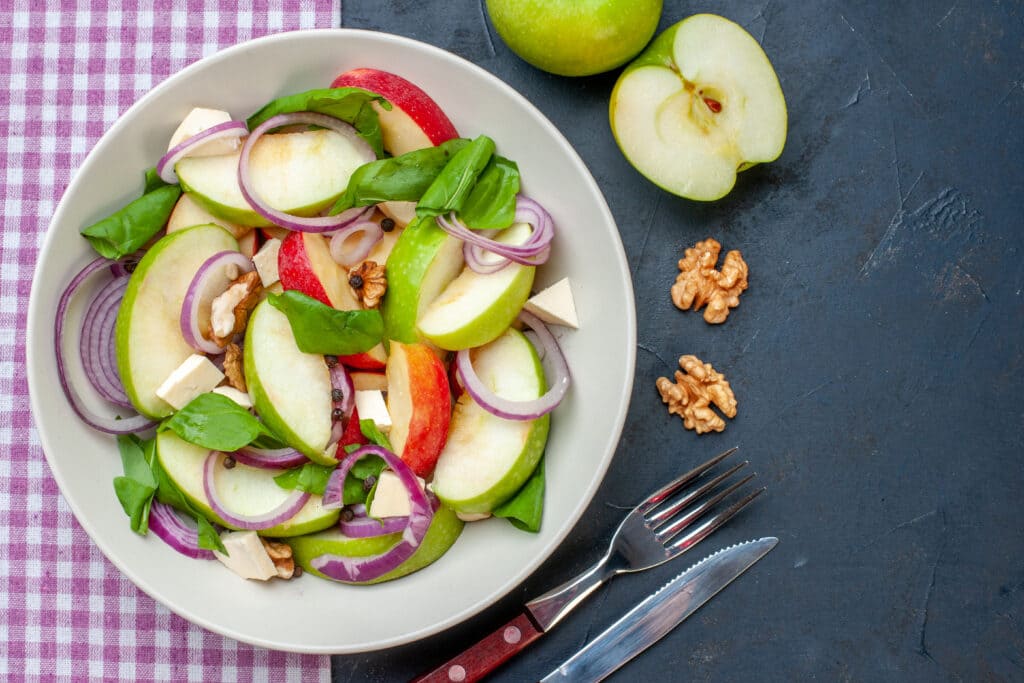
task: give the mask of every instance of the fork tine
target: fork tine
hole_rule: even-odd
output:
[[[635,508],[638,513],[645,514],[685,485],[738,450],[738,447],[733,447],[680,476],[667,484],[652,494],[642,503]]]
[[[726,497],[756,476],[755,474],[750,474],[703,501],[691,510],[687,511],[680,517],[665,525],[655,533],[655,539],[664,544],[690,526],[697,520]]]
[[[645,518],[646,525],[653,530],[663,525],[668,520],[674,517],[677,513],[705,495],[720,483],[742,468],[749,464],[749,461],[743,461],[697,488],[688,492],[675,501]]]
[[[693,530],[671,542],[666,548],[669,552],[670,557],[674,557],[692,547],[708,536],[728,521],[767,489],[763,487],[755,490],[742,499],[736,502],[730,507],[711,518]]]

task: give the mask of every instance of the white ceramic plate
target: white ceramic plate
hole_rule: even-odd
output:
[[[71,182],[49,227],[33,282],[28,324],[27,357],[32,409],[47,458],[58,483],[77,518],[106,556],[141,589],[192,622],[239,640],[275,649],[314,653],[352,653],[395,646],[442,631],[487,607],[523,581],[565,539],[593,496],[613,456],[627,410],[634,369],[636,322],[629,270],[614,221],[591,174],[559,131],[521,95],[487,72],[443,50],[408,39],[374,32],[337,29],[280,34],[239,45],[200,61],[159,85],[132,107],[102,138]],[[546,510],[540,534],[518,532],[501,519],[470,524],[453,548],[438,562],[404,579],[371,587],[352,587],[307,576],[295,581],[245,582],[217,563],[188,560],[155,538],[134,535],[115,497],[111,481],[121,473],[115,440],[79,423],[59,389],[53,350],[54,317],[59,296],[72,274],[96,256],[77,232],[138,196],[143,170],[156,164],[177,124],[193,106],[217,107],[243,118],[275,97],[329,85],[337,74],[356,67],[373,67],[398,73],[421,86],[441,105],[464,137],[485,133],[496,140],[499,152],[519,162],[524,191],[547,206],[559,228],[551,261],[538,273],[538,287],[570,276],[582,326],[577,332],[556,328],[575,379],[569,395],[554,414],[548,448]]]

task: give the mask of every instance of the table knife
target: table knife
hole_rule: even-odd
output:
[[[778,542],[777,538],[767,537],[732,546],[716,552],[685,571],[639,604],[591,642],[543,679],[541,683],[601,681],[668,633],[705,603],[769,552]]]

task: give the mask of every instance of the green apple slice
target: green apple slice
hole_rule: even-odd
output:
[[[717,15],[701,14],[689,17],[663,32],[621,75],[613,91],[610,104],[611,129],[623,153],[634,167],[658,186],[682,197],[708,201],[724,197],[734,186],[737,173],[756,164],[775,160],[781,153],[786,140],[787,116],[785,100],[773,67],[757,41],[740,26]]]
[[[352,172],[366,162],[363,151],[339,134],[327,129],[301,132],[265,135],[253,147],[250,157],[252,183],[257,194],[273,208],[300,216],[312,216],[333,203],[345,189]],[[238,184],[239,153],[209,157],[187,157],[176,164],[175,169],[183,189],[213,214],[225,220],[249,226],[267,226],[272,224],[255,212],[244,198]]]
[[[448,440],[435,468],[432,486],[435,493],[445,504],[462,513],[488,513],[515,493],[528,479],[543,454],[550,425],[550,415],[527,421],[508,420],[498,417],[480,407],[465,391],[458,400],[450,423]],[[540,397],[546,390],[544,373],[536,350],[521,332],[510,328],[488,345],[471,351],[473,367],[484,384],[498,395],[511,400],[530,400]]]
[[[477,273],[467,266],[427,308],[419,319],[418,328],[422,336],[439,347],[448,350],[458,350],[480,346],[493,340],[512,323],[528,298],[533,283],[536,267],[511,263],[499,271],[487,274]],[[521,244],[529,238],[532,228],[527,223],[517,223],[499,233],[494,240],[511,245]]]
[[[204,491],[203,479],[204,464],[210,450],[187,442],[169,430],[157,434],[157,457],[161,466],[171,480],[190,502],[205,514],[210,520],[229,528],[236,528],[223,520],[214,512]],[[254,468],[237,463],[234,467],[218,473],[218,492],[226,509],[241,515],[255,515],[275,508],[293,493],[277,485],[273,478],[285,471]],[[312,494],[305,505],[290,519],[276,526],[259,531],[260,535],[272,537],[287,537],[316,532],[334,525],[339,518],[340,510],[323,509],[321,496]]]
[[[386,267],[388,290],[381,307],[386,337],[404,343],[415,343],[421,340],[416,328],[417,321],[427,307],[459,273],[463,265],[462,241],[449,235],[437,225],[433,219],[423,219],[405,228],[388,257]]]
[[[305,353],[298,348],[287,317],[264,300],[253,310],[246,333],[244,359],[246,382],[255,407],[263,422],[289,445],[320,464],[336,464],[336,459],[324,452],[331,434],[331,385],[329,371],[323,356]]]
[[[217,252],[238,250],[238,242],[222,228],[214,225],[202,225],[175,232],[164,237],[148,250],[132,274],[118,313],[115,331],[117,365],[127,394],[136,410],[151,418],[161,418],[173,413],[173,407],[157,396],[155,391],[179,365],[195,352],[185,341],[180,328],[180,314],[183,301],[194,275],[204,261]]]
[[[344,535],[337,528],[289,540],[295,562],[310,574],[333,580],[314,569],[310,564],[313,559],[324,554],[331,554],[346,557],[359,558],[383,553],[400,540],[401,534],[397,533],[368,538],[352,538]],[[419,547],[411,557],[389,572],[375,579],[360,583],[371,584],[384,582],[405,576],[432,563],[442,556],[457,540],[464,525],[452,510],[442,505],[435,512],[427,532]]]

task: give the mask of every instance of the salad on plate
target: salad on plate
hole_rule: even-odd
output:
[[[358,68],[340,75],[331,86],[275,99],[243,121],[217,109],[193,108],[170,138],[167,152],[146,175],[145,192],[122,208],[81,231],[99,256],[71,279],[58,304],[54,343],[62,389],[78,416],[93,428],[115,435],[125,472],[112,485],[135,533],[156,535],[178,552],[198,560],[218,559],[245,579],[291,578],[297,570],[353,585],[401,578],[437,560],[456,542],[465,523],[499,516],[527,533],[540,529],[544,491],[543,457],[553,411],[570,389],[569,369],[549,325],[578,326],[568,278],[532,296],[536,272],[549,258],[556,226],[543,205],[521,192],[519,168],[485,135],[463,139],[435,101],[398,74]]]

